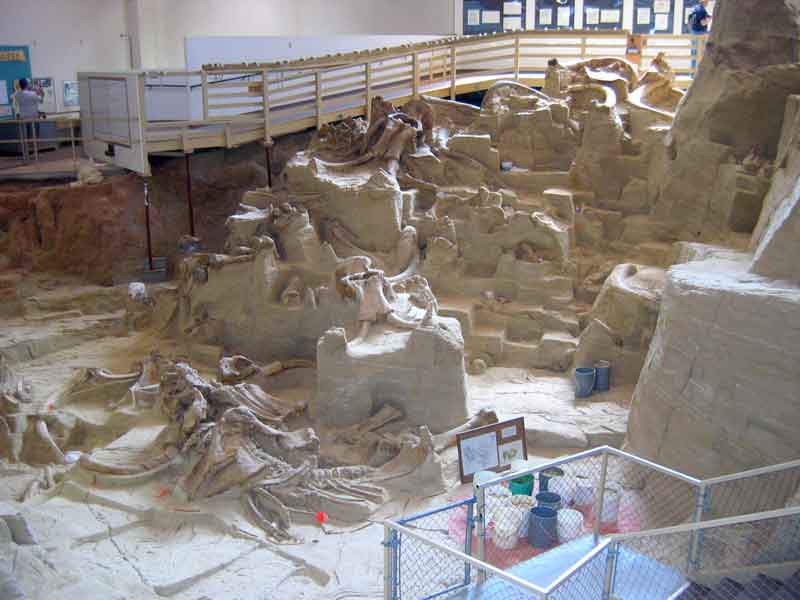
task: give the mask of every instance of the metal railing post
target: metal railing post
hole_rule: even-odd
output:
[[[34,155],[34,161],[38,163],[39,158],[38,154],[38,116],[35,120],[31,121],[31,128],[33,141]]]
[[[521,57],[520,46],[520,37],[518,33],[515,37],[514,62],[514,80],[519,82],[520,76],[520,61]]]
[[[264,117],[264,127],[265,129],[264,133],[265,143],[270,143],[271,116],[269,111],[271,110],[269,92],[269,74],[267,69],[262,69],[262,98]]]
[[[79,171],[79,164],[77,156],[75,138],[74,121],[70,118],[70,138],[71,150],[72,154],[73,166],[76,172],[76,177]]]
[[[700,565],[704,533],[703,530],[696,530],[691,533],[689,547],[689,555],[687,558],[687,569],[689,573],[696,571]],[[705,483],[701,483],[695,490],[695,507],[692,522],[698,524],[702,522],[709,508],[709,502],[710,498],[709,489]]]
[[[615,585],[616,569],[619,550],[619,546],[618,542],[613,542],[609,545],[606,563],[606,570],[603,587],[603,591],[602,600],[609,600],[613,593]]]
[[[206,70],[201,70],[201,86],[202,100],[203,120],[208,120],[209,116],[208,89],[208,78]]]
[[[605,488],[607,479],[608,461],[608,453],[604,452],[602,456],[602,461],[599,485],[595,500],[594,513],[593,540],[595,545],[598,544],[602,519],[602,513],[605,494]]]
[[[467,525],[465,533],[465,538],[464,553],[470,557],[472,554],[472,538],[474,526],[475,515],[474,504],[469,504],[467,512]],[[470,563],[465,563],[465,569],[464,584],[468,585],[471,578],[471,567]]]
[[[485,562],[486,540],[486,526],[485,493],[485,489],[479,486],[476,492],[477,504],[476,502],[477,520],[477,544],[478,558],[481,562]],[[478,583],[484,582],[486,578],[486,574],[483,570],[479,570],[478,575]]]
[[[364,64],[365,70],[365,114],[367,122],[369,123],[371,119],[372,91],[372,66],[370,62]]]
[[[384,548],[384,600],[393,600],[394,596],[393,561],[393,537],[395,533],[388,523],[384,523],[384,540],[383,544]]]

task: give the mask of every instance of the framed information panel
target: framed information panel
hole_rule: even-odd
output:
[[[536,4],[535,27],[539,30],[566,29],[570,29],[574,27],[575,19],[575,0],[538,0]]]
[[[623,25],[623,10],[624,0],[584,0],[583,29],[588,29],[597,30],[602,29],[607,30],[622,29]]]
[[[484,33],[492,33],[525,29],[526,5],[525,0],[464,0],[464,35],[474,35]]]
[[[488,471],[501,472],[509,469],[513,460],[527,460],[527,447],[523,417],[478,428],[458,434],[456,439],[459,461],[459,472],[462,483],[471,482],[475,474],[480,471]]]
[[[674,22],[675,0],[635,0],[633,20],[633,32],[639,34],[669,34],[673,32]]]

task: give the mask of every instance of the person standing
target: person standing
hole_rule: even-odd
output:
[[[26,161],[28,158],[28,137],[38,136],[38,124],[35,120],[39,118],[39,104],[43,99],[43,95],[39,92],[29,89],[29,84],[26,78],[18,80],[18,85],[19,89],[13,94],[12,98],[16,108],[17,118],[23,121],[32,121],[20,123],[20,128],[23,150],[23,155]]]
[[[688,20],[693,35],[700,35],[708,33],[708,26],[711,21],[711,15],[708,13],[707,8],[710,0],[701,0],[694,8],[690,14]]]

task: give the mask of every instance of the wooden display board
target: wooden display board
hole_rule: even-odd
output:
[[[488,471],[501,472],[509,469],[513,460],[527,460],[527,444],[525,434],[524,417],[523,417],[478,428],[458,434],[456,440],[458,451],[460,479],[462,483],[472,482],[474,474],[480,471]]]
[[[617,30],[622,29],[623,25],[624,5],[624,0],[584,0],[583,29],[596,30]]]

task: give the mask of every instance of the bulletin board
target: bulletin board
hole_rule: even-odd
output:
[[[526,21],[526,0],[464,0],[464,35],[474,35],[484,33],[494,33],[524,29]]]
[[[623,25],[623,8],[624,0],[585,0],[584,7],[583,29],[600,30],[613,30],[622,29]]]
[[[575,18],[575,0],[537,0],[536,5],[535,26],[537,30],[570,29],[574,28]]]
[[[13,118],[12,97],[14,90],[14,82],[22,78],[30,79],[31,74],[29,50],[27,46],[0,46],[0,119]]]
[[[501,422],[467,431],[457,435],[456,443],[458,451],[459,467],[459,472],[462,483],[467,483],[472,481],[475,474],[480,471],[488,471],[501,472],[509,469],[514,460],[527,460],[527,446],[525,433],[524,418],[520,417],[512,420]]]
[[[633,19],[633,31],[637,34],[672,34],[674,27],[675,0],[635,0],[635,5]]]

